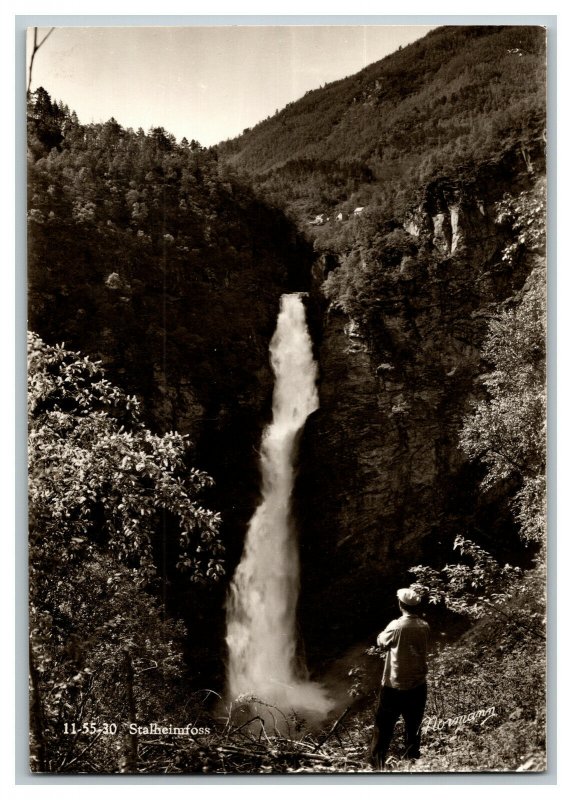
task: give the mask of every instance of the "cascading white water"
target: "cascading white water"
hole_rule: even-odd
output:
[[[227,603],[228,687],[231,699],[241,695],[252,695],[285,711],[292,709],[326,714],[333,705],[320,685],[306,680],[305,668],[296,658],[296,610],[299,588],[299,562],[297,537],[291,514],[291,496],[293,488],[297,438],[309,414],[319,407],[316,385],[317,366],[312,357],[312,344],[306,323],[304,306],[300,294],[282,295],[276,330],[270,344],[271,363],[275,376],[272,423],[264,430],[261,448],[262,499],[249,524],[242,558],[233,578]]]

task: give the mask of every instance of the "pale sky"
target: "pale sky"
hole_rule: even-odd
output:
[[[160,125],[179,139],[185,136],[207,146],[237,135],[312,89],[354,73],[397,49],[423,36],[436,26],[340,26],[96,27],[82,28],[57,28],[36,54],[33,69],[32,90],[42,85],[55,100],[61,100],[77,113],[81,123],[102,122],[113,116],[122,126],[147,129]],[[37,36],[39,41],[49,29],[40,29]]]

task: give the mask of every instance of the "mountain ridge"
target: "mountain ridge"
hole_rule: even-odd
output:
[[[451,168],[468,167],[520,143],[527,146],[542,139],[545,114],[544,79],[545,29],[531,26],[445,26],[354,74],[312,91],[234,139],[218,144],[218,154],[228,165],[248,176],[267,198],[286,207],[299,221],[325,210],[351,212],[358,206],[379,206],[388,214],[402,213],[410,200],[413,186],[447,173]],[[330,176],[324,176],[323,161],[330,165]]]

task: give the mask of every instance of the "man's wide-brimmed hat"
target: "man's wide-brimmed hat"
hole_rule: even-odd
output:
[[[420,602],[420,598],[418,594],[412,589],[408,588],[402,588],[397,591],[397,596],[400,602],[405,605],[413,607],[418,605]]]

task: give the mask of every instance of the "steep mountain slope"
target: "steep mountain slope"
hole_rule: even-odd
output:
[[[420,40],[349,77],[313,91],[234,140],[219,145],[219,153],[239,171],[244,171],[270,198],[281,201],[302,219],[321,212],[352,212],[356,206],[380,206],[387,217],[403,211],[419,186],[446,170],[467,168],[509,150],[516,143],[532,144],[542,138],[544,125],[544,29],[531,27],[465,26],[439,28]]]

